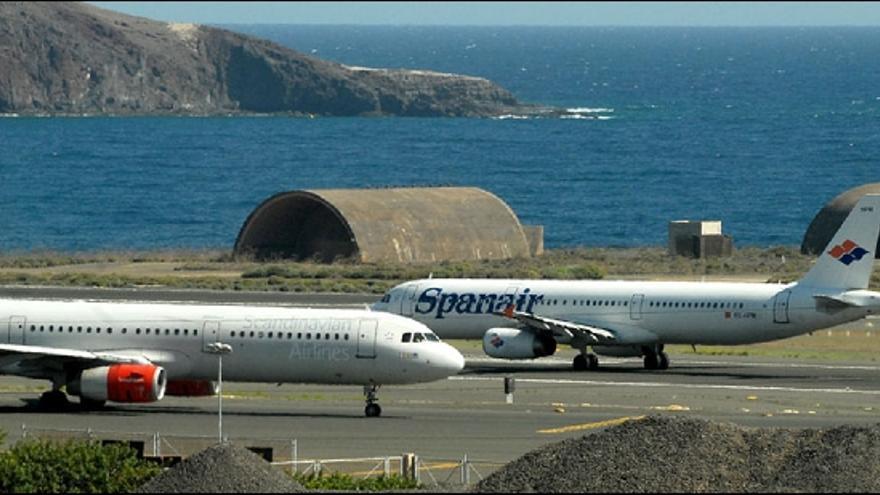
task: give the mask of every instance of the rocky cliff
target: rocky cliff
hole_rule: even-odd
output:
[[[0,2],[0,113],[37,114],[166,114],[199,115],[250,113],[283,113],[346,116],[365,115],[435,116],[488,116],[512,113],[534,113],[536,107],[520,104],[511,93],[483,78],[416,70],[357,68],[317,59],[268,41],[202,25],[166,23],[120,14],[78,2]]]

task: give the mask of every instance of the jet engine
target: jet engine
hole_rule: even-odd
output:
[[[165,393],[167,383],[165,369],[151,364],[116,364],[114,365],[91,368],[83,370],[78,377],[68,384],[68,393],[96,402],[109,401],[126,403],[153,402],[162,399]]]
[[[217,382],[205,380],[168,380],[164,395],[171,396],[183,396],[187,397],[210,396],[215,396],[218,392],[218,386]]]
[[[538,333],[512,328],[492,328],[485,333],[482,341],[484,353],[492,357],[506,359],[531,359],[555,354],[557,344],[552,335],[545,333]]]

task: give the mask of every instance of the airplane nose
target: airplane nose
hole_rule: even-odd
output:
[[[446,371],[448,376],[458,374],[464,368],[465,362],[463,355],[458,350],[451,346],[444,343],[441,353],[441,359],[438,360],[441,367]]]

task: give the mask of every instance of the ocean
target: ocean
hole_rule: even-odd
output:
[[[311,55],[349,65],[425,69],[486,77],[514,93],[521,101],[577,109],[586,118],[518,119],[439,118],[135,117],[0,118],[0,251],[44,250],[69,251],[231,248],[248,214],[266,198],[281,191],[311,188],[354,188],[417,185],[477,186],[494,193],[510,205],[524,224],[544,225],[546,247],[665,245],[669,220],[720,220],[736,246],[799,245],[812,218],[833,197],[853,187],[880,180],[880,28],[637,28],[234,25],[225,28],[264,37]]]

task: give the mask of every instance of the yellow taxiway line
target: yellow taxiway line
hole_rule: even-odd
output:
[[[630,416],[596,422],[572,425],[563,427],[548,429],[537,430],[537,433],[550,434],[568,433],[569,432],[587,430],[618,425],[631,420],[639,420],[647,417],[643,415],[641,416]]]

